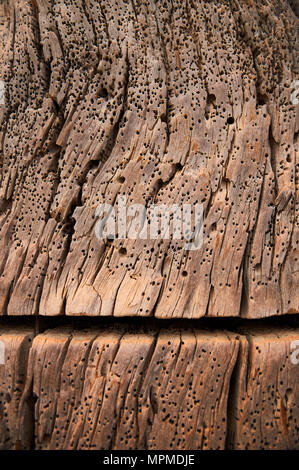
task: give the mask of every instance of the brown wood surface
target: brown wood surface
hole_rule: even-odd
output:
[[[87,315],[144,316],[197,318],[203,316],[240,316],[255,318],[298,312],[298,215],[298,107],[291,100],[291,84],[299,79],[298,58],[298,23],[296,2],[284,0],[183,1],[179,0],[143,1],[4,0],[0,7],[0,78],[5,84],[5,102],[0,111],[0,314],[19,315]],[[94,234],[95,211],[99,203],[115,203],[117,194],[126,194],[129,203],[162,204],[201,202],[204,206],[204,242],[201,250],[190,252],[182,249],[183,240],[97,240]]]
[[[4,364],[0,364],[0,450],[6,450],[15,449],[19,450],[28,448],[32,445],[34,419],[32,401],[31,402],[32,391],[29,387],[27,394],[24,390],[28,364],[28,356],[34,335],[32,330],[25,328],[9,328],[4,330],[0,328],[0,345],[4,347],[5,359]],[[19,414],[20,409],[23,411]]]
[[[1,432],[0,449],[28,448],[31,444],[35,449],[182,449],[186,450],[207,449],[299,449],[298,364],[292,364],[293,341],[297,341],[297,359],[299,359],[299,328],[276,328],[260,331],[256,329],[234,332],[180,328],[154,329],[146,331],[123,324],[122,327],[78,330],[67,327],[48,330],[35,336],[33,343],[28,343],[33,334],[19,327],[7,332],[7,328],[1,327],[0,338],[7,346],[6,364],[0,366],[1,413],[4,418],[5,432]]]
[[[4,87],[4,102],[0,98],[0,420],[0,449],[299,449],[299,423],[298,352],[298,327],[291,328],[289,315],[279,320],[273,317],[266,328],[262,318],[299,313],[299,107],[293,90],[299,86],[299,16],[297,0],[2,0],[0,4],[0,91]],[[97,206],[106,203],[116,208],[118,195],[126,196],[128,204],[163,205],[203,204],[203,243],[199,250],[187,251],[184,239],[98,239],[95,234]],[[48,318],[58,316],[157,317],[131,320],[83,319],[83,327],[65,326],[70,319]],[[175,327],[166,325],[173,318],[186,319]],[[203,319],[199,317],[240,317],[235,319]]]

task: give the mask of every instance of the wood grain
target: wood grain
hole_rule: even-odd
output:
[[[172,0],[150,1],[12,0],[0,6],[0,79],[5,82],[5,102],[0,111],[0,315],[116,315],[197,318],[204,316],[238,316],[257,318],[298,312],[298,240],[298,144],[299,110],[291,101],[291,84],[299,79],[298,58],[298,21],[295,2],[285,0],[191,1]],[[101,203],[116,204],[116,195],[126,195],[129,204],[204,204],[204,243],[200,250],[190,252],[183,250],[183,240],[98,240],[94,235],[96,207]]]
[[[176,332],[158,335],[111,332],[73,333],[70,343],[66,333],[58,344],[55,331],[37,337],[34,342],[30,363],[33,376],[38,378],[33,389],[37,397],[36,412],[36,449],[139,449],[174,448],[178,449],[199,448],[223,448],[226,434],[226,404],[230,377],[236,360],[238,347],[232,336],[199,332]],[[68,347],[62,364],[57,360],[51,361],[51,357],[60,358],[67,343]],[[217,374],[207,377],[215,367]],[[204,388],[208,381],[209,385],[204,393]],[[36,353],[39,357],[37,366]]]
[[[4,340],[7,347],[7,364],[0,366],[1,419],[0,434],[0,449],[24,448],[47,449],[119,449],[177,450],[216,449],[299,449],[298,432],[299,415],[298,398],[298,363],[292,363],[292,352],[299,361],[299,329],[275,327],[269,329],[251,328],[237,332],[200,330],[196,328],[177,328],[147,329],[123,323],[121,327],[93,328],[75,331],[72,327],[55,328],[36,335],[31,344],[32,333],[20,328],[1,332],[0,340]],[[293,342],[297,342],[297,353]]]

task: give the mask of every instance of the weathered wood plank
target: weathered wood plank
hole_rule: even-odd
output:
[[[233,335],[219,333],[176,331],[156,335],[150,334],[107,332],[74,333],[70,341],[66,333],[60,341],[57,332],[53,330],[35,338],[30,358],[30,367],[33,374],[33,390],[37,397],[36,408],[36,449],[154,449],[158,448],[189,449],[224,448],[227,423],[226,417],[230,378],[237,356],[238,342]],[[62,349],[65,354],[61,363]]]
[[[299,312],[298,241],[298,145],[299,107],[292,100],[292,84],[299,80],[298,57],[298,23],[294,3],[283,0],[193,2],[177,0],[153,1],[44,1],[11,0],[10,8],[0,9],[0,78],[5,84],[5,101],[0,110],[0,313],[12,315],[87,315],[144,316],[197,318],[203,316],[241,316],[253,318]],[[184,249],[185,240],[99,240],[95,237],[96,209],[101,202],[116,205],[116,195],[126,195],[128,204],[204,204],[204,240],[200,250],[189,252]]]
[[[192,328],[140,330],[123,323],[122,327],[101,329],[75,330],[71,327],[48,330],[37,335],[32,342],[33,332],[25,328],[1,329],[0,341],[4,341],[6,349],[5,364],[0,366],[0,448],[5,449],[28,448],[33,445],[37,449],[176,449],[299,449],[298,434],[299,413],[298,400],[299,335],[298,328],[259,328],[241,329],[239,333],[200,330]]]

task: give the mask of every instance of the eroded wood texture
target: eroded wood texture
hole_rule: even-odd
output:
[[[183,449],[187,450],[206,449],[299,449],[299,409],[298,404],[299,330],[277,328],[262,332],[255,329],[236,333],[190,329],[147,330],[123,325],[117,328],[78,330],[59,328],[48,330],[35,336],[28,357],[29,341],[33,335],[26,330],[0,331],[7,348],[7,363],[1,367],[1,405],[0,448],[27,448],[32,443],[34,449]]]
[[[6,330],[4,332],[1,327],[0,332],[0,432],[0,450],[25,449],[29,449],[32,443],[34,422],[33,415],[33,404],[31,400],[32,394],[28,389],[29,394],[24,393],[24,389],[27,373],[28,354],[33,340],[33,332],[26,328]]]
[[[5,103],[0,109],[0,313],[12,315],[128,315],[195,318],[203,316],[229,316],[262,317],[298,312],[298,139],[298,107],[291,102],[291,84],[298,79],[298,19],[295,14],[296,4],[285,0],[218,0],[214,2],[170,0],[152,1],[12,0],[0,8],[0,79],[5,82]],[[184,240],[98,240],[94,233],[96,208],[101,203],[115,204],[117,195],[126,195],[128,204],[202,203],[204,207],[204,243],[200,250],[190,252],[183,249]]]
[[[230,425],[231,440],[229,445],[235,449],[245,449],[254,450],[267,449],[276,450],[299,449],[299,330],[266,330],[259,331],[249,330],[240,341],[240,356],[237,366],[236,379],[230,409],[231,416]]]
[[[158,334],[134,333],[104,332],[76,333],[70,338],[66,334],[58,343],[55,331],[38,336],[34,341],[30,364],[34,384],[33,389],[37,398],[35,414],[36,422],[36,449],[157,449],[224,448],[227,422],[226,418],[229,381],[237,356],[238,344],[233,335],[180,331]],[[55,361],[64,356],[63,362]]]

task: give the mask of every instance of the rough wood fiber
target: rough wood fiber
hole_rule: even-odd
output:
[[[4,364],[0,363],[0,450],[25,449],[30,448],[32,443],[34,422],[33,417],[33,404],[30,398],[30,390],[28,390],[29,394],[24,393],[24,388],[27,372],[27,364],[29,351],[33,337],[33,332],[25,328],[19,329],[7,329],[4,331],[0,328],[0,343],[1,349],[4,344]]]
[[[136,334],[115,332],[74,333],[71,337],[66,333],[61,336],[55,330],[38,336],[34,341],[30,357],[30,367],[29,384],[33,380],[33,391],[37,398],[35,411],[36,427],[36,449],[146,449],[167,448],[171,449],[210,448],[224,448],[227,423],[226,418],[229,381],[237,357],[238,343],[232,335],[222,333],[184,332],[175,331],[156,335],[152,333]]]
[[[258,331],[250,330],[246,332],[246,337],[240,337],[240,350],[235,381],[235,387],[232,391],[232,399],[230,403],[230,447],[234,449],[247,449],[252,450],[267,449],[276,450],[299,449],[299,387],[298,383],[299,373],[299,330],[263,330]]]
[[[298,358],[299,330],[275,328],[269,330],[250,329],[239,334],[215,331],[201,331],[197,329],[134,330],[124,323],[122,327],[76,331],[71,328],[56,328],[37,335],[32,343],[33,333],[24,328],[1,329],[0,340],[6,344],[6,364],[0,366],[0,449],[28,448],[32,445],[37,449],[224,449],[299,449],[299,411]],[[297,360],[292,362],[292,353]]]
[[[298,216],[298,108],[290,102],[291,83],[299,78],[296,3],[285,0],[147,1],[103,0],[12,0],[3,2],[0,8],[0,79],[5,82],[5,103],[0,110],[0,313],[12,315],[133,315],[165,317],[240,316],[252,318],[298,312]],[[98,241],[94,235],[95,211],[99,203],[115,203],[117,194],[127,194],[128,203],[200,203],[204,204],[204,243],[201,249],[191,253],[182,249],[183,240]]]

